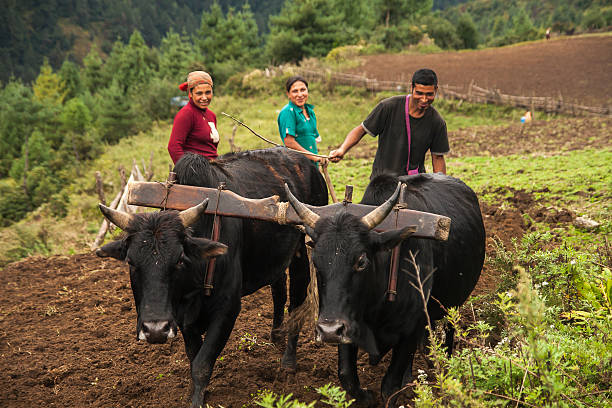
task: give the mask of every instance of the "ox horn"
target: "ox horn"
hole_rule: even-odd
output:
[[[390,212],[395,204],[398,198],[401,185],[399,181],[395,191],[389,199],[368,214],[362,217],[362,221],[367,227],[370,230],[374,228],[384,220]]]
[[[204,212],[208,204],[209,200],[208,197],[199,204],[195,206],[188,209],[184,210],[179,213],[179,217],[181,220],[184,227],[188,227],[197,221]]]
[[[115,210],[104,205],[99,202],[99,207],[101,211],[107,220],[111,222],[124,231],[127,228],[130,222],[133,218],[133,215],[123,211]]]
[[[288,199],[290,203],[305,225],[310,227],[314,229],[316,223],[320,217],[320,216],[311,210],[304,204],[299,201],[291,192],[286,182],[284,186]]]

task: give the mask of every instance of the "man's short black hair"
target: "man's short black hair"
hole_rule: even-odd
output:
[[[414,88],[415,84],[425,85],[427,86],[432,85],[437,87],[438,82],[436,73],[430,69],[424,68],[418,70],[413,74],[412,81],[412,87]]]

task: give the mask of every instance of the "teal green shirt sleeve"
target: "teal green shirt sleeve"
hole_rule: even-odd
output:
[[[296,116],[291,105],[287,104],[280,112],[277,119],[280,137],[283,142],[287,134],[294,136],[296,135]]]

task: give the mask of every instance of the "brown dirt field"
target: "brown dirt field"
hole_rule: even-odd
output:
[[[136,314],[130,287],[127,267],[119,261],[98,258],[91,253],[71,256],[34,257],[8,265],[0,274],[2,301],[0,319],[0,405],[4,407],[30,407],[37,406],[60,407],[152,407],[189,406],[190,388],[189,366],[180,336],[170,343],[156,346],[137,341],[135,331]],[[298,372],[289,382],[276,379],[281,353],[268,340],[272,317],[271,296],[267,287],[243,300],[243,308],[231,336],[217,364],[210,384],[207,402],[212,406],[239,407],[250,402],[257,390],[270,389],[280,393],[291,393],[303,401],[314,400],[317,395],[313,388],[332,382],[337,385],[335,347],[321,346],[313,342],[312,329],[303,330],[298,351]],[[522,235],[525,228],[519,212],[514,208],[501,212],[495,207],[483,206],[489,243],[494,236],[509,242],[510,237]],[[363,355],[359,363],[362,385],[378,391],[388,357],[376,367],[369,366]],[[475,294],[481,294],[494,290],[496,278],[487,265]],[[420,356],[415,363],[415,368],[426,368]]]
[[[414,71],[423,67],[431,68],[438,73],[439,83],[459,87],[465,91],[472,80],[478,86],[491,89],[498,89],[504,94],[524,96],[558,97],[560,93],[566,101],[594,107],[610,106],[612,101],[612,35],[596,36],[564,37],[546,41],[539,41],[501,48],[431,54],[395,54],[366,56],[362,57],[362,65],[346,71],[352,73],[380,80],[403,81],[409,82]]]

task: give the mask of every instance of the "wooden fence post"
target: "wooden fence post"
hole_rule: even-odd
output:
[[[103,189],[103,184],[100,171],[96,171],[95,173],[96,185],[96,189],[98,194],[99,202],[103,204],[104,205],[106,205],[105,197]]]

